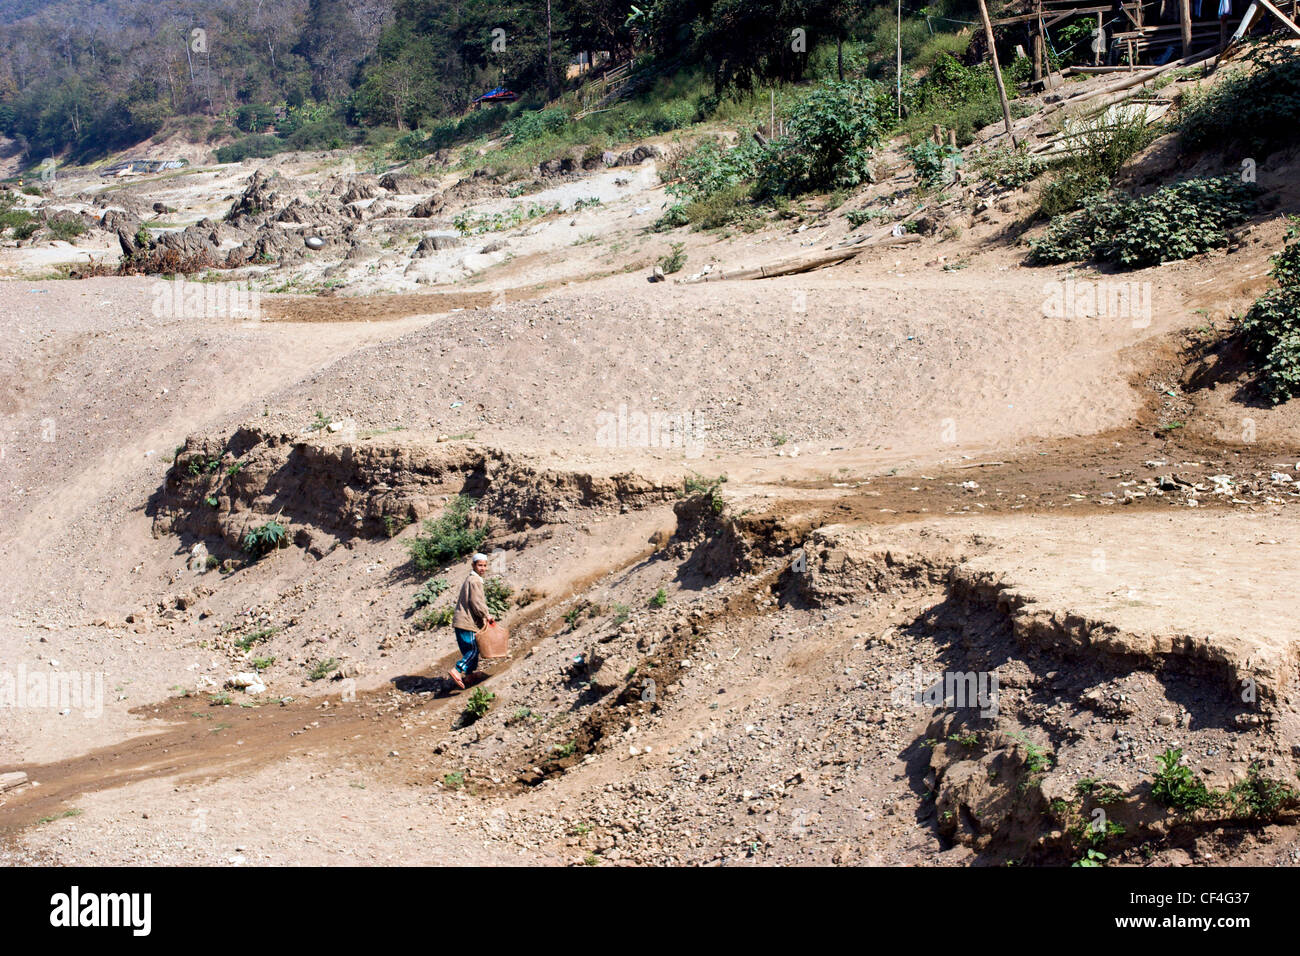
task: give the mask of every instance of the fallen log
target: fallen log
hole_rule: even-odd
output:
[[[806,254],[781,260],[758,267],[731,271],[717,270],[707,274],[676,280],[682,284],[692,284],[702,282],[758,279],[799,274],[842,263],[851,260],[870,248],[882,246],[887,247],[898,246],[920,241],[922,237],[912,232],[899,237],[893,236],[891,231],[855,246],[813,254]]]

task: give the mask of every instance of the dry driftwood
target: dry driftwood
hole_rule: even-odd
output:
[[[897,238],[891,231],[853,246],[811,254],[803,254],[753,268],[730,271],[715,271],[708,274],[677,281],[688,284],[703,282],[759,279],[798,274],[811,271],[851,260],[870,248],[908,244],[919,241],[922,237],[914,232]]]

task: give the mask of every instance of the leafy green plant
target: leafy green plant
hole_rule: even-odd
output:
[[[445,774],[443,778],[443,784],[450,789],[458,789],[463,786],[465,777],[464,772],[458,771]]]
[[[383,521],[384,526],[387,537],[391,538],[395,537],[411,523],[411,519],[405,516],[395,516],[390,514],[384,516]]]
[[[714,193],[754,180],[766,150],[743,134],[739,144],[730,149],[713,140],[708,140],[666,167],[661,175],[670,182],[666,192],[686,203],[706,198]]]
[[[313,682],[323,679],[337,669],[339,664],[338,660],[333,657],[319,660],[309,669],[308,675],[308,679]]]
[[[961,151],[946,144],[940,145],[927,138],[904,149],[904,153],[915,167],[918,184],[922,189],[932,189],[950,180],[948,166],[957,162],[961,156]]]
[[[470,514],[474,506],[474,500],[464,495],[459,495],[450,502],[442,515],[436,519],[426,519],[423,525],[424,532],[407,543],[415,568],[422,573],[432,573],[445,565],[477,550],[488,535],[485,527],[472,528],[470,524]]]
[[[661,608],[666,606],[668,600],[666,590],[661,586],[649,600],[649,606],[655,608]]]
[[[541,138],[564,127],[569,120],[569,115],[565,110],[558,108],[524,112],[503,125],[502,131],[521,143]]]
[[[864,208],[866,209],[850,210],[845,213],[845,217],[855,229],[868,222],[888,218],[892,215],[886,210],[875,208]]]
[[[658,264],[665,274],[672,274],[680,271],[688,258],[683,251],[685,243],[675,242],[670,244],[670,253],[658,259]]]
[[[426,607],[449,588],[449,582],[443,577],[431,577],[425,584],[414,596],[413,603],[415,608]]]
[[[1000,189],[1020,188],[1040,176],[1046,169],[1046,163],[1023,147],[1002,147],[985,151],[976,155],[973,162],[974,169],[981,178]]]
[[[1020,789],[1024,790],[1036,783],[1053,765],[1053,758],[1050,752],[1039,747],[1022,734],[1009,734],[1011,738],[1017,740],[1023,747],[1023,758],[1026,775],[1020,785]]]
[[[474,689],[463,712],[465,724],[471,723],[486,715],[496,695],[492,692],[485,690],[482,686]]]
[[[1294,131],[1300,122],[1300,51],[1280,45],[1262,49],[1253,68],[1236,71],[1221,78],[1208,90],[1194,90],[1184,94],[1179,125],[1182,141],[1192,149],[1237,146],[1261,157],[1271,150],[1294,142]]]
[[[430,610],[416,619],[415,626],[417,630],[430,630],[451,625],[454,615],[454,608],[447,606],[442,608]]]
[[[1229,788],[1227,799],[1231,803],[1233,815],[1237,817],[1262,820],[1273,820],[1285,809],[1295,809],[1300,802],[1300,792],[1284,783],[1264,776],[1260,764],[1256,762],[1250,765],[1246,777]]]
[[[725,504],[719,492],[720,486],[727,481],[726,475],[720,475],[712,479],[706,479],[699,475],[690,475],[684,479],[681,497],[687,497],[702,496],[706,498],[712,511],[716,514],[721,514]]]
[[[509,602],[514,589],[500,577],[492,577],[484,580],[484,595],[491,617],[498,619],[503,618],[509,610]]]
[[[1032,244],[1031,263],[1058,263],[1091,258],[1132,268],[1183,259],[1228,243],[1227,230],[1244,222],[1254,205],[1255,189],[1234,177],[1189,180],[1165,186],[1150,195],[1136,199],[1120,194],[1088,198],[1079,213],[1054,219],[1044,237]]]
[[[1091,868],[1102,867],[1107,859],[1107,855],[1094,848],[1088,848],[1081,859],[1072,864],[1072,867]]]
[[[270,521],[246,533],[242,542],[243,549],[255,557],[260,557],[287,544],[287,533],[285,527],[275,521]]]
[[[1160,765],[1153,777],[1151,792],[1154,799],[1163,805],[1181,811],[1188,812],[1220,805],[1225,799],[1225,794],[1213,792],[1185,766],[1180,763],[1183,753],[1182,748],[1169,748],[1159,756]]]
[[[1057,163],[1058,172],[1044,188],[1040,196],[1040,210],[1044,215],[1054,216],[1077,210],[1088,196],[1105,192],[1114,181],[1123,165],[1134,155],[1154,141],[1161,131],[1159,126],[1148,124],[1145,108],[1139,104],[1128,107],[1115,107],[1101,118],[1079,124],[1063,134],[1066,156]]]
[[[1293,220],[1284,249],[1272,258],[1271,274],[1278,282],[1279,288],[1263,294],[1239,321],[1237,327],[1249,352],[1260,362],[1260,382],[1265,395],[1275,404],[1285,401],[1300,393],[1300,220]]]
[[[66,241],[70,241],[86,232],[86,227],[84,223],[79,217],[59,216],[48,221],[47,227],[54,238]]]
[[[792,108],[784,136],[772,142],[763,156],[759,178],[762,195],[796,194],[803,192],[857,186],[871,177],[869,165],[874,151],[892,119],[888,93],[878,84],[866,78],[842,82],[829,82],[816,87]]]
[[[235,642],[235,646],[242,651],[247,651],[254,646],[267,640],[275,634],[279,632],[280,628],[276,626],[268,626],[256,630],[240,638]]]

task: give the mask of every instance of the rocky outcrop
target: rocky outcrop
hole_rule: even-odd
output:
[[[177,456],[151,509],[155,534],[182,533],[211,541],[218,539],[230,550],[237,550],[246,532],[274,518],[289,529],[294,544],[320,556],[344,538],[387,536],[442,509],[450,496],[464,493],[479,499],[479,510],[492,527],[509,533],[545,524],[570,522],[580,515],[639,509],[672,498],[676,491],[632,473],[604,476],[544,469],[502,451],[449,442],[394,445],[334,438],[323,428],[321,438],[272,434],[243,428],[227,439],[190,438]]]

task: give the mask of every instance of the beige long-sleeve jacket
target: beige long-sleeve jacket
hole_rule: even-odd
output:
[[[483,579],[472,570],[465,579],[460,590],[453,616],[452,623],[453,628],[475,631],[480,630],[487,621],[489,610],[486,603]]]

